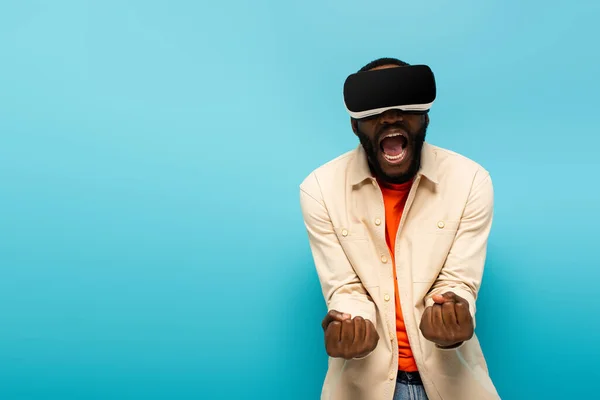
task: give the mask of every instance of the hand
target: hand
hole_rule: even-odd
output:
[[[433,295],[434,305],[426,308],[423,314],[420,325],[420,330],[425,338],[443,347],[452,347],[470,339],[474,333],[473,320],[469,310],[469,302],[450,291],[441,295]]]
[[[349,359],[365,357],[376,348],[379,338],[379,336],[372,322],[361,317],[352,318],[347,314],[332,310],[327,314],[322,323],[322,327],[325,333],[325,345],[327,353],[330,357]]]

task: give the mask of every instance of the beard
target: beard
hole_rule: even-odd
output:
[[[370,168],[374,175],[385,182],[393,184],[402,184],[411,180],[418,172],[421,166],[422,149],[426,138],[427,124],[423,124],[419,131],[410,136],[410,141],[408,145],[413,147],[409,167],[407,171],[403,173],[391,176],[385,173],[381,167],[377,157],[377,153],[380,149],[377,149],[379,137],[383,134],[385,130],[394,127],[394,125],[388,126],[384,129],[380,130],[373,141],[357,128],[357,135],[362,146],[365,150]],[[396,126],[408,132],[404,126],[400,125]]]

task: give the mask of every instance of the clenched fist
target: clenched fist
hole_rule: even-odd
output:
[[[352,318],[349,314],[342,313],[332,309],[325,317],[322,322],[322,327],[325,334],[325,345],[327,353],[330,357],[347,359],[360,358],[366,356],[376,348],[379,338],[379,336],[372,322],[361,317]]]
[[[473,320],[469,310],[469,304],[466,300],[451,292],[447,292],[442,295],[433,295],[434,305],[426,308],[422,317],[420,325],[420,330],[425,338],[443,347],[452,347],[470,339],[473,335],[474,331]]]

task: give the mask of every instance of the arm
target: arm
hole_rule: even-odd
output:
[[[447,292],[452,292],[467,301],[470,314],[473,319],[473,329],[475,325],[476,298],[481,284],[486,256],[488,239],[491,228],[493,216],[494,195],[492,182],[488,173],[480,170],[475,176],[471,191],[463,213],[455,239],[447,258],[446,262],[426,299],[426,307],[431,306],[435,303],[433,299],[434,295],[441,295]]]
[[[346,256],[333,227],[328,211],[322,197],[320,188],[317,179],[313,174],[303,182],[300,188],[300,203],[304,221],[308,234],[309,242],[322,291],[329,311],[334,310],[349,314],[353,317],[359,316],[370,321],[376,326],[376,313],[374,304]]]

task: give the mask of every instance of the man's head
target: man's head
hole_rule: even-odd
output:
[[[389,183],[404,183],[413,178],[420,168],[421,162],[421,153],[424,143],[429,120],[429,114],[421,112],[405,112],[398,110],[389,110],[377,115],[360,119],[351,118],[351,125],[353,130],[366,152],[370,166],[373,172],[379,179]],[[387,68],[401,68],[410,64],[393,58],[382,58],[371,62],[357,72],[362,72]]]

